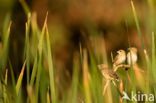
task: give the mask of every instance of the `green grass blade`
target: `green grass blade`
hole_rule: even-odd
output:
[[[26,65],[27,79],[27,84],[29,84],[29,79],[30,81],[29,77],[30,79],[30,49],[29,51],[30,47],[29,45],[31,44],[29,44],[30,40],[29,39],[30,25],[30,17],[28,17],[28,20],[26,24],[26,31],[25,44],[25,51],[24,49],[25,55],[24,53],[25,57],[26,61],[27,61]]]
[[[2,57],[3,59],[1,63],[2,63],[1,66],[4,67],[5,66],[7,61],[8,51],[9,47],[8,49],[9,45],[9,40],[10,30],[12,22],[10,20],[10,15],[7,15],[5,20],[4,23],[3,31],[2,40],[3,47],[2,52]]]
[[[105,102],[103,101],[103,97],[102,90],[103,92],[102,82],[102,78],[103,78],[98,68],[97,69],[97,65],[94,58],[93,58],[92,54],[90,54],[91,60],[91,65],[90,63],[91,67],[90,65],[91,69],[90,67],[91,71],[91,76],[92,80],[91,85],[91,89],[93,96],[94,103]]]
[[[87,103],[91,103],[91,97],[90,86],[89,77],[88,64],[87,56],[87,52],[85,49],[83,52],[83,82],[84,88],[85,98],[85,102]]]
[[[155,30],[155,25],[156,27],[155,20],[155,5],[154,0],[146,0],[148,1],[149,11],[148,19],[147,26],[148,24],[147,28],[149,29],[146,29],[150,32],[154,30]]]
[[[40,55],[41,55],[43,50],[42,51],[43,47],[43,41],[46,27],[47,23],[48,11],[43,25],[43,26],[39,40],[38,48],[39,54]]]
[[[51,94],[51,99],[53,103],[56,103],[56,94],[55,85],[54,72],[53,63],[52,59],[51,48],[49,34],[47,26],[46,27],[46,35],[47,33],[46,37],[47,41],[46,39],[47,43],[47,48],[48,62],[49,71],[50,81],[50,89],[52,96]]]
[[[156,74],[155,76],[156,70],[155,71],[156,64],[156,57],[155,52],[156,54],[155,47],[155,35],[153,31],[152,34],[152,71],[154,78],[153,78],[155,82],[156,78]]]
[[[7,86],[8,74],[8,69],[6,69],[5,78],[5,83]]]
[[[140,27],[139,22],[136,11],[133,1],[131,0],[131,5],[134,18],[137,30],[138,34],[139,37],[142,45],[142,50],[144,50],[144,40],[143,40],[141,31]]]
[[[47,13],[44,23],[40,36],[39,40],[38,49],[38,56],[39,54],[38,59],[38,65],[37,63],[38,67],[37,74],[35,87],[36,91],[36,102],[38,102],[39,88],[41,86],[39,86],[41,74],[43,66],[42,65],[42,61],[43,57],[42,59],[43,55],[43,50],[44,36],[46,28],[47,22],[48,13]]]
[[[75,54],[74,58],[73,62],[74,60],[73,64],[74,62],[73,67],[74,65],[73,70],[72,84],[72,95],[71,93],[72,97],[71,103],[76,103],[77,101],[78,85],[80,84],[78,84],[79,82],[79,66],[80,62],[79,64],[79,59],[77,54]]]
[[[27,4],[24,0],[19,0],[24,10],[25,14],[30,15],[30,10]]]
[[[37,103],[35,100],[35,98],[34,91],[32,86],[27,86],[27,91],[30,103]]]
[[[49,89],[48,87],[47,94],[47,103],[50,103],[50,98]]]
[[[16,83],[15,82],[15,78],[12,66],[10,60],[9,61],[9,65],[11,76],[13,86],[14,88]]]
[[[36,92],[35,90],[36,94],[35,92],[36,99],[36,102],[38,102],[39,89],[40,85],[39,86],[40,82],[40,81],[42,70],[43,66],[42,68],[42,55],[39,55],[39,59],[38,64],[37,63],[38,68],[36,76],[36,81],[35,88]]]
[[[35,79],[37,70],[37,57],[36,55],[35,60],[33,66],[31,77],[30,81],[30,85],[33,86],[34,84]]]
[[[26,62],[26,60],[24,63],[21,71],[16,84],[16,93],[18,96],[19,92],[19,91],[22,85],[22,82],[24,73]]]

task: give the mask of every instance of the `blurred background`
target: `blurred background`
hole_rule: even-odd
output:
[[[131,7],[130,0],[25,0],[33,14],[37,16],[37,22],[40,28],[42,27],[46,13],[49,12],[48,18],[48,22],[49,30],[50,34],[53,35],[53,47],[56,52],[57,59],[59,59],[62,61],[68,61],[70,57],[74,51],[79,49],[79,43],[82,42],[83,46],[87,46],[89,48],[93,39],[96,38],[103,39],[106,47],[108,54],[113,51],[123,48],[127,48],[129,42],[133,46],[140,47],[141,45],[138,38],[137,33],[136,27]],[[21,7],[20,0],[0,0],[0,19],[1,23],[0,26],[2,31],[3,22],[6,15],[11,15],[12,24],[11,33],[11,50],[10,48],[11,57],[18,60],[13,60],[20,62],[23,48],[24,41],[25,23],[27,18],[22,6]],[[134,0],[134,2],[139,20],[141,30],[144,36],[148,36],[147,31],[145,28],[148,13],[147,2],[146,0]],[[145,41],[148,46],[148,41],[146,37],[144,37]],[[19,63],[15,63],[15,67],[18,68]]]

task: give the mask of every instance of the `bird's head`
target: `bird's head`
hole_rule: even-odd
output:
[[[131,47],[127,49],[129,50],[127,51],[133,52],[137,52],[137,48],[133,47]]]
[[[117,53],[120,54],[125,54],[125,51],[123,50],[118,50]]]

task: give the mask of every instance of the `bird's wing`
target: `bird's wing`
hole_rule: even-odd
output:
[[[113,65],[118,65],[118,64],[120,61],[120,54],[118,54],[115,58],[113,62]]]
[[[127,62],[130,66],[131,62],[131,53],[129,51],[127,54]]]
[[[119,54],[117,54],[113,61],[115,63],[119,58]]]
[[[118,75],[113,71],[109,71],[110,78],[111,77],[115,79],[119,79]]]

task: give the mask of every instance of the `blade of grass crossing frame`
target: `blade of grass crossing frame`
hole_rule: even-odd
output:
[[[49,88],[48,86],[47,95],[47,103],[50,103],[50,96],[49,92]]]
[[[103,88],[102,83],[102,79],[99,73],[95,59],[96,58],[94,58],[92,53],[90,53],[90,68],[91,72],[90,70],[91,74],[90,72],[91,76],[91,84],[90,82],[91,86],[91,90],[93,95],[91,96],[93,96],[92,99],[93,101],[94,99],[94,103],[104,102],[103,99],[103,93],[102,95]]]
[[[4,39],[4,50],[3,51],[5,55],[5,58],[7,58],[6,55],[7,57],[8,50],[9,40],[10,30],[12,22],[10,22],[8,26],[7,31],[5,34]]]
[[[156,80],[156,74],[155,76],[156,69],[155,71],[156,63],[156,54],[155,53],[156,51],[155,48],[156,50],[155,45],[155,35],[153,31],[152,34],[152,71],[153,75],[151,75],[155,78],[153,78],[154,80],[153,81],[155,84]],[[154,86],[153,87],[154,93],[156,96],[156,87]]]
[[[30,15],[30,10],[27,4],[24,0],[19,0],[23,8],[26,15]]]
[[[155,47],[155,35],[153,31],[152,34],[152,71],[154,78],[153,78],[155,82],[156,78],[156,74],[155,76],[156,69],[155,71],[156,63],[155,65],[156,61],[156,57],[155,52],[156,54]]]
[[[43,49],[43,45],[44,41],[42,40],[44,40],[44,36],[47,22],[48,12],[47,13],[43,26],[40,36],[39,40],[38,49],[38,63],[37,64],[38,68],[37,72],[36,76],[37,74],[35,87],[36,91],[36,102],[38,102],[39,88],[40,78],[42,70],[42,63]]]
[[[25,58],[27,62],[26,65],[27,79],[27,84],[29,84],[29,79],[30,81],[29,77],[30,79],[30,59],[29,61],[30,57],[29,58],[30,54],[30,49],[29,51],[30,47],[29,45],[31,44],[29,44],[30,40],[29,39],[30,25],[30,18],[29,16],[26,24],[26,33],[25,46],[25,51],[24,49],[25,54]]]
[[[78,88],[79,78],[79,61],[78,54],[76,54],[74,55],[73,64],[74,62],[73,66],[73,70],[72,83],[72,98],[71,103],[76,103],[77,99]]]
[[[90,90],[89,75],[88,66],[87,53],[87,51],[85,50],[83,50],[83,82],[84,88],[85,98],[85,102],[87,103],[91,103],[91,99]]]
[[[12,22],[10,20],[10,15],[8,14],[5,19],[4,23],[3,34],[2,38],[3,46],[2,56],[3,60],[2,63],[2,67],[5,66],[7,60],[8,52],[9,40],[10,30]]]
[[[1,78],[3,82],[3,77],[1,73],[2,73],[2,69],[5,68],[6,62],[7,64],[8,52],[9,40],[10,30],[11,26],[10,15],[8,14],[5,19],[4,22],[3,32],[2,39],[3,48],[2,49],[2,53],[1,51],[2,54],[0,58],[1,58],[0,63],[0,80]],[[5,86],[4,89],[5,91]],[[5,97],[5,94],[4,95]]]
[[[133,1],[131,0],[131,5],[132,9],[135,22],[138,34],[139,37],[142,45],[142,50],[146,49],[144,47],[144,40],[143,40],[141,31],[140,27],[139,22],[136,11]]]
[[[13,70],[12,65],[9,59],[9,65],[11,76],[13,86],[15,87],[15,78]]]
[[[28,85],[27,88],[27,93],[29,98],[29,102],[32,103],[37,103],[35,100],[35,98],[34,91],[32,86]]]
[[[151,77],[151,72],[150,72],[152,67],[151,66],[151,62],[148,54],[147,53],[146,49],[144,49],[145,59],[147,64],[146,68],[147,66],[147,72],[146,85],[146,91],[149,92],[150,90],[150,79],[151,81],[150,77],[151,79],[150,75]]]
[[[156,27],[155,22],[155,5],[154,1],[156,0],[147,0],[149,8],[149,14],[148,12],[149,16],[148,14],[148,20],[147,24],[148,26],[147,27],[149,30],[150,33],[151,31],[155,30],[155,25]]]
[[[18,78],[16,85],[16,93],[18,96],[19,91],[21,87],[24,73],[26,62],[27,61],[25,61],[22,67],[22,69]]]
[[[35,60],[33,66],[31,77],[30,81],[30,85],[33,86],[34,84],[35,79],[37,70],[37,57],[36,55]]]
[[[12,85],[12,90],[13,92],[12,93],[16,95],[14,95],[15,99],[17,95],[16,94],[16,85],[14,72],[12,66],[11,62],[10,61],[9,59],[9,67],[10,71],[9,69],[10,73],[11,77],[10,75],[11,79],[11,85],[12,83],[11,87]]]
[[[8,69],[6,69],[5,78],[5,84],[7,85],[8,73]]]
[[[47,23],[48,12],[47,12],[45,20],[43,26],[39,40],[38,48],[39,52],[39,55],[42,53],[43,43],[44,36]]]
[[[50,85],[51,97],[52,103],[57,103],[56,100],[56,95],[55,84],[54,73],[53,62],[52,58],[51,49],[50,41],[48,29],[46,24],[46,34],[47,48],[48,61],[49,73],[50,81]]]
[[[36,102],[38,103],[38,101],[39,89],[40,85],[38,84],[40,84],[40,80],[42,69],[42,53],[41,55],[40,53],[39,58],[37,65],[38,69],[37,70],[36,79],[35,88],[36,92],[35,90]]]

